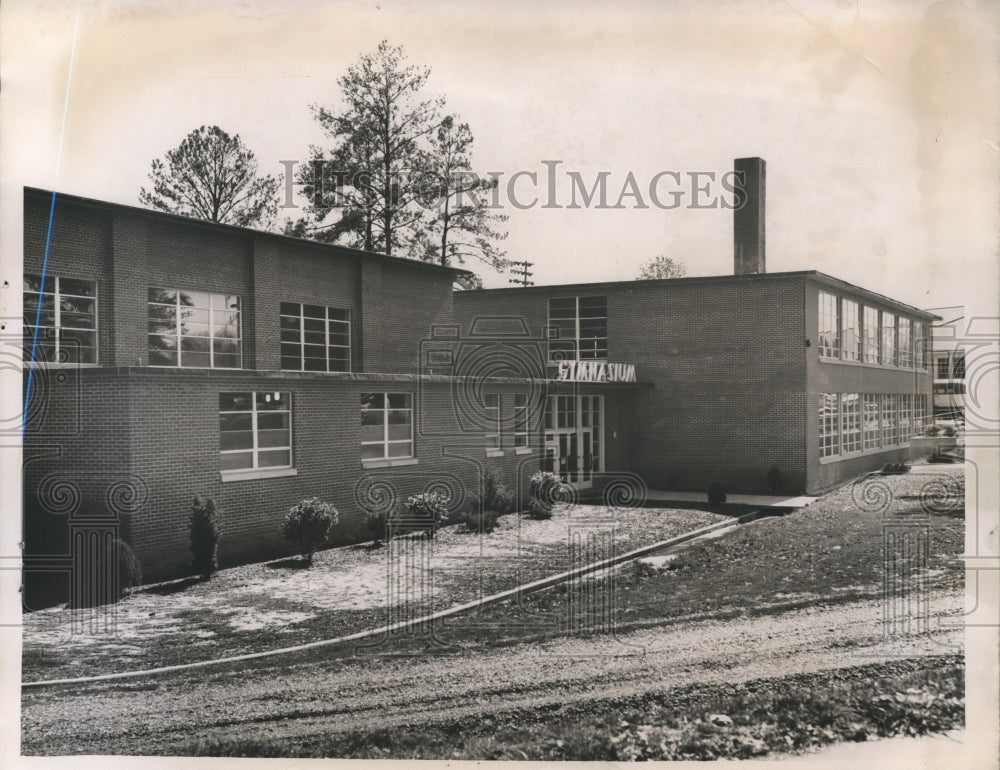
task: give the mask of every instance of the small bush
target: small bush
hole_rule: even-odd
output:
[[[708,503],[713,506],[718,506],[724,504],[727,499],[727,493],[722,483],[718,481],[714,481],[708,486],[707,495]]]
[[[375,511],[367,513],[366,527],[374,545],[379,547],[388,537],[387,531],[388,523],[388,518],[383,511]]]
[[[485,468],[484,479],[484,488],[482,498],[477,500],[480,504],[480,510],[493,512],[497,514],[503,514],[510,513],[514,508],[514,500],[513,495],[501,481],[499,472],[492,466]]]
[[[780,470],[776,465],[772,465],[768,470],[766,476],[766,482],[768,490],[773,494],[777,494],[783,491],[784,485],[783,475]]]
[[[927,458],[927,463],[938,464],[948,464],[953,463],[957,460],[953,455],[941,452],[935,452]]]
[[[551,519],[553,512],[553,506],[534,497],[530,497],[527,502],[526,509],[526,513],[528,517],[534,520],[542,520]]]
[[[924,435],[931,437],[935,437],[939,435],[941,431],[940,426],[933,424],[927,426],[924,431]]]
[[[196,496],[193,501],[189,525],[189,530],[192,559],[192,571],[206,580],[218,569],[217,552],[219,536],[218,514],[213,500]]]
[[[550,506],[558,501],[558,494],[562,484],[560,477],[556,474],[548,471],[540,471],[533,474],[530,479],[530,490],[531,496],[541,502]]]
[[[466,531],[488,533],[493,532],[497,527],[499,523],[499,513],[495,511],[486,509],[481,511],[474,510],[461,516],[461,524]]]
[[[445,497],[439,493],[429,492],[407,498],[405,512],[398,516],[398,522],[404,527],[416,530],[423,530],[429,537],[433,538],[436,529],[442,525],[448,518],[448,509]]]
[[[70,605],[74,608],[82,608],[116,603],[122,599],[130,589],[140,585],[142,581],[142,571],[140,563],[129,545],[121,539],[107,540],[104,551],[96,556],[95,569],[91,570],[85,575],[74,575],[74,579],[95,580],[99,581],[85,586],[75,585],[70,600]]]
[[[882,467],[881,475],[899,475],[907,473],[910,471],[910,465],[905,462],[898,463],[888,463]]]
[[[301,502],[289,509],[282,527],[285,540],[294,544],[301,557],[311,566],[315,552],[326,540],[332,527],[338,522],[339,514],[334,507],[316,497]]]
[[[954,437],[958,434],[956,430],[953,426],[947,425],[943,429],[943,435],[947,437]]]

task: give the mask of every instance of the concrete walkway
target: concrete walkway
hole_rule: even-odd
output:
[[[789,509],[797,509],[807,506],[817,499],[817,497],[801,496],[796,497],[761,495],[727,494],[726,503],[744,504],[761,507]],[[703,503],[707,502],[707,492],[688,492],[657,490],[647,490],[647,500],[661,502],[696,502]]]

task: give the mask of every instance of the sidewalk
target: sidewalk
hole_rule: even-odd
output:
[[[804,755],[786,755],[769,758],[775,761],[801,762],[804,767],[827,763],[834,767],[878,768],[884,770],[897,767],[912,770],[920,768],[970,768],[978,765],[974,762],[967,763],[970,748],[965,741],[965,730],[957,729],[944,734],[937,734],[918,737],[897,737],[858,743],[838,743],[816,752]]]
[[[796,497],[761,495],[729,494],[726,499],[726,503],[743,504],[754,506],[787,509],[797,509],[807,506],[817,499],[817,497],[801,496]],[[647,490],[647,500],[651,501],[674,502],[706,502],[706,492],[688,492],[657,490]]]

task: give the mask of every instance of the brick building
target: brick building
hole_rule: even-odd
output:
[[[645,487],[700,489],[717,480],[733,491],[816,492],[906,455],[908,438],[927,411],[930,383],[923,349],[932,315],[816,272],[763,273],[763,163],[747,165],[749,177],[760,170],[760,200],[747,193],[759,226],[737,220],[736,276],[454,292],[454,269],[29,188],[24,196],[25,356],[34,362],[25,368],[24,490],[28,572],[62,575],[74,570],[94,537],[121,535],[131,543],[149,579],[185,573],[189,559],[187,520],[195,493],[215,499],[222,518],[221,562],[228,564],[287,553],[277,529],[286,510],[301,499],[318,495],[341,511],[335,541],[366,540],[367,513],[389,510],[411,493],[445,491],[455,508],[470,504],[490,466],[523,498],[530,474],[544,466],[558,471],[575,490],[635,497]],[[740,248],[745,237],[760,247]]]

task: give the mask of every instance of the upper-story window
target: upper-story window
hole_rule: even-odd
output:
[[[880,325],[878,309],[865,305],[863,309],[862,320],[862,360],[867,363],[878,363],[880,347]]]
[[[237,369],[242,366],[240,311],[239,298],[234,295],[216,294],[151,287],[148,291],[148,344],[149,362],[150,366]]]
[[[881,317],[881,363],[885,365],[896,365],[896,315],[882,310]]]
[[[23,309],[24,315],[23,334],[25,359],[39,364],[97,364],[97,282],[49,275],[43,281],[40,275],[24,274]]]
[[[861,323],[861,307],[857,302],[846,299],[841,299],[841,356],[843,360],[859,361],[861,354],[861,340],[862,336]]]
[[[332,371],[345,372],[350,371],[350,316],[348,310],[305,304],[283,302],[280,306],[280,339],[281,369],[300,371]]]
[[[910,318],[899,317],[897,323],[897,351],[898,365],[904,367],[911,368],[914,364],[912,352],[912,324]]]
[[[607,359],[608,347],[607,318],[607,298],[603,296],[583,297],[555,298],[548,300],[549,352],[550,360],[581,360],[585,359],[602,360]]]
[[[928,365],[927,324],[922,322],[914,322],[914,345],[913,356],[916,368],[926,370]]]
[[[838,357],[840,348],[839,337],[840,324],[838,298],[834,295],[820,290],[819,295],[819,355],[827,357]]]

